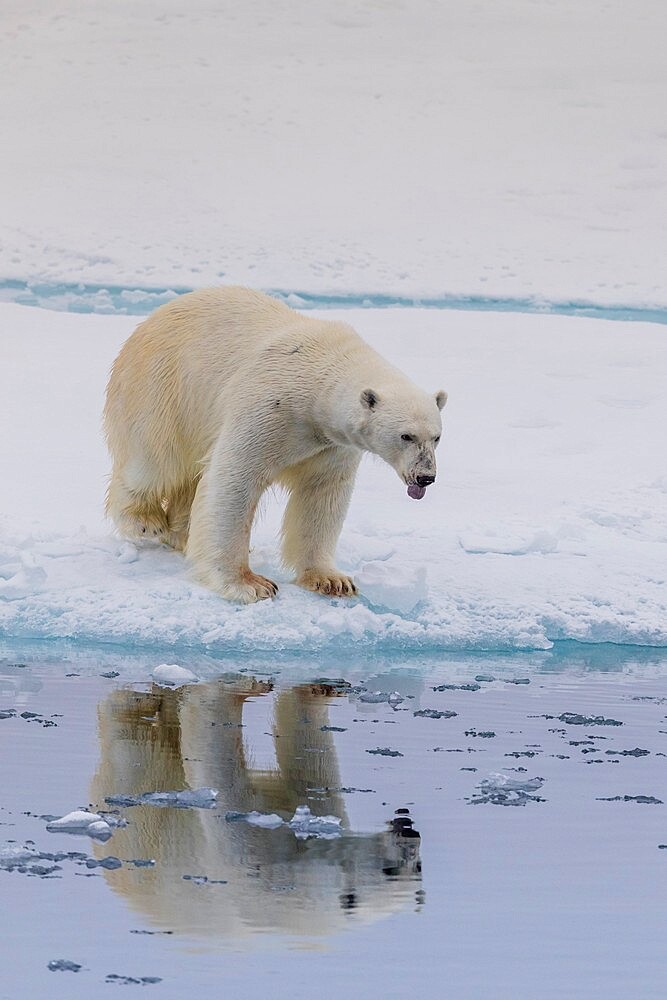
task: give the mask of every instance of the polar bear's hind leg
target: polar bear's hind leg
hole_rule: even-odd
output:
[[[150,539],[161,541],[169,541],[169,525],[167,515],[160,495],[154,492],[146,491],[138,492],[128,489],[121,477],[114,473],[111,480],[107,494],[106,510],[123,536],[135,540]]]

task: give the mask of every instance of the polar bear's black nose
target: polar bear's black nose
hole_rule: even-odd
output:
[[[435,480],[435,476],[431,475],[425,475],[416,477],[416,482],[419,487],[426,487],[432,484]]]

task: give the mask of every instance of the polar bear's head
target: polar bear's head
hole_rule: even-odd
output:
[[[421,499],[426,491],[426,487],[435,481],[436,475],[435,449],[440,439],[442,428],[440,412],[447,401],[447,393],[441,390],[431,396],[413,387],[405,388],[392,386],[386,389],[364,389],[359,397],[362,413],[360,431],[364,446],[369,451],[377,455],[393,467],[408,488],[408,495],[414,499]]]

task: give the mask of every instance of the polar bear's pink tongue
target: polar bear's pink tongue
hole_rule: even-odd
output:
[[[415,483],[411,483],[408,487],[408,496],[413,499],[419,500],[423,498],[426,492],[426,488],[419,485]]]

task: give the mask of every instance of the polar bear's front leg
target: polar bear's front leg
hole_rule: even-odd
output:
[[[223,440],[216,445],[209,464],[199,482],[192,507],[186,553],[200,581],[226,599],[240,603],[251,603],[276,596],[278,589],[274,582],[252,571],[249,566],[249,547],[251,530],[257,505],[262,494],[269,484],[265,478],[252,475],[230,452]]]
[[[360,457],[357,449],[334,447],[288,469],[281,475],[281,480],[291,493],[283,523],[283,560],[297,571],[296,583],[304,588],[328,596],[355,596],[357,592],[353,579],[335,568],[335,552],[338,539],[350,501]]]

